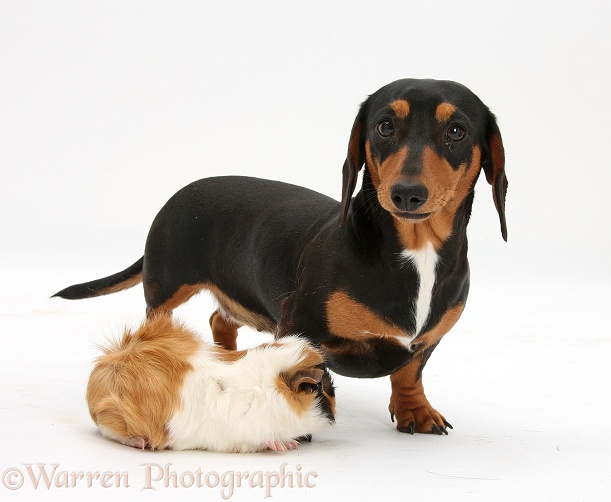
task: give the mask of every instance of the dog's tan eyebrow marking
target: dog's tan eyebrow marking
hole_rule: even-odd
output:
[[[442,102],[436,107],[435,117],[438,122],[441,123],[447,122],[457,110],[456,106],[453,105],[447,102]]]
[[[403,119],[407,117],[410,112],[410,106],[409,102],[403,99],[399,99],[394,101],[389,105],[399,119]]]

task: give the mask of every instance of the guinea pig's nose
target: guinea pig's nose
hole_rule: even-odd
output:
[[[425,203],[428,198],[428,189],[422,184],[415,184],[403,182],[399,182],[394,185],[391,190],[391,197],[392,201],[398,209],[405,211],[414,211],[421,207]]]

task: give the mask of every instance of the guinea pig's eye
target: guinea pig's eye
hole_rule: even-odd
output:
[[[299,384],[298,389],[300,392],[311,393],[316,392],[321,384],[317,384],[308,382],[301,382],[303,383]]]
[[[466,136],[466,132],[464,128],[457,124],[451,124],[446,131],[446,136],[447,140],[454,142],[458,142],[462,140]]]
[[[381,136],[385,138],[389,137],[394,134],[394,127],[391,121],[387,120],[384,120],[377,124],[376,129],[377,133]]]

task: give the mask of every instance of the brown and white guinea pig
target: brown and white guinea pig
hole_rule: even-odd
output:
[[[91,417],[104,436],[129,446],[156,449],[201,449],[223,452],[251,452],[269,449],[280,451],[297,448],[296,438],[305,437],[334,423],[335,407],[334,387],[320,352],[298,336],[289,336],[246,351],[229,351],[201,340],[192,332],[168,316],[158,316],[144,322],[134,333],[126,330],[121,340],[104,349],[104,354],[97,360],[89,381],[86,395]]]

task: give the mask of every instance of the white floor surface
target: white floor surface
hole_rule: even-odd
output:
[[[399,434],[393,427],[387,409],[390,387],[388,379],[362,380],[337,377],[338,418],[336,426],[294,452],[233,455],[204,452],[138,451],[103,439],[96,431],[85,407],[84,390],[98,344],[118,333],[124,325],[141,321],[144,304],[141,287],[107,297],[77,302],[47,298],[55,291],[71,283],[104,275],[132,262],[138,245],[134,242],[109,241],[102,245],[103,236],[73,236],[63,244],[43,232],[39,236],[17,237],[23,244],[18,255],[5,252],[1,262],[0,319],[2,346],[0,353],[0,429],[2,433],[1,500],[96,500],[101,499],[202,500],[264,500],[269,494],[275,500],[332,500],[337,497],[368,501],[394,498],[430,500],[611,500],[611,440],[608,433],[611,387],[609,356],[611,341],[606,323],[608,274],[590,274],[591,279],[553,273],[554,267],[528,272],[512,268],[509,250],[484,259],[481,252],[472,257],[472,291],[465,314],[436,350],[425,370],[425,386],[429,399],[455,427],[447,437]],[[201,295],[177,311],[177,315],[210,339],[206,320],[212,308],[211,300]],[[257,344],[266,337],[241,329],[241,346]]]

